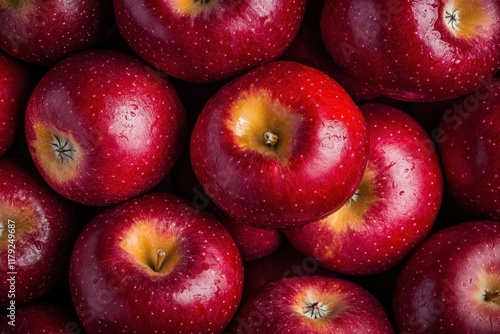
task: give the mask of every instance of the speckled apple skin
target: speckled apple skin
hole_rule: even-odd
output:
[[[26,105],[33,85],[31,77],[27,70],[23,65],[0,51],[0,158],[12,144],[20,124],[22,124]]]
[[[470,39],[458,38],[451,33],[443,19],[446,1],[430,0],[395,1],[391,0],[326,0],[321,19],[322,36],[326,46],[335,61],[339,65],[359,83],[390,97],[401,100],[426,102],[451,99],[466,94],[481,84],[481,80],[494,74],[500,68],[500,24],[497,18],[500,11],[500,1],[496,0],[479,1],[484,10],[491,13],[497,13],[490,24]]]
[[[500,220],[500,85],[500,79],[494,79],[489,86],[481,88],[479,95],[475,93],[465,97],[446,110],[440,123],[440,128],[442,132],[438,138],[440,151],[448,189],[457,202],[469,209],[491,219]]]
[[[443,194],[443,178],[438,157],[430,138],[422,127],[412,118],[401,110],[381,104],[370,103],[359,106],[365,117],[370,138],[370,151],[367,164],[367,172],[372,173],[375,199],[361,218],[345,228],[337,226],[326,219],[295,229],[285,230],[288,240],[300,251],[308,256],[312,256],[324,267],[344,274],[357,275],[373,274],[390,268],[410,253],[412,249],[428,235],[439,210]],[[361,193],[360,198],[365,195]]]
[[[92,220],[80,236],[73,250],[70,272],[70,285],[73,302],[87,332],[92,333],[221,333],[235,313],[242,294],[243,270],[240,256],[234,242],[222,225],[208,214],[195,209],[186,201],[172,195],[155,193],[127,201],[104,212]],[[138,265],[119,245],[123,234],[133,222],[139,220],[145,220],[160,232],[173,231],[182,257],[169,274],[155,277]]]
[[[355,333],[378,334],[389,334],[394,333],[392,326],[385,311],[376,298],[356,284],[342,279],[319,276],[281,278],[266,284],[241,306],[227,331],[231,334],[255,333],[264,334],[285,334],[290,333],[313,334],[348,334]],[[292,307],[299,298],[306,299],[311,295],[342,300],[348,310],[341,311],[336,317],[329,319],[310,319]]]
[[[30,98],[26,113],[25,130],[30,152],[37,167],[47,183],[59,193],[78,203],[100,206],[117,203],[147,191],[159,183],[173,166],[186,143],[187,119],[184,109],[170,81],[141,61],[130,56],[107,50],[93,50],[71,56],[55,66],[41,79]],[[34,125],[37,121],[63,132],[72,134],[81,149],[82,159],[75,177],[62,183],[51,178],[35,153],[33,143],[36,137]]]
[[[167,73],[182,80],[198,82],[216,80],[231,76],[249,68],[275,59],[284,52],[297,33],[305,10],[305,0],[280,0],[276,1],[258,0],[226,1],[216,0],[213,8],[198,15],[180,14],[175,6],[175,1],[115,0],[114,6],[117,23],[121,33],[136,52],[149,63]]]
[[[33,217],[27,217],[35,229],[29,233],[20,234],[19,228],[16,228],[15,239],[15,259],[14,270],[8,267],[8,247],[0,250],[0,256],[3,260],[0,264],[0,306],[6,306],[14,299],[17,305],[29,302],[44,295],[50,290],[67,278],[70,251],[77,237],[77,225],[72,205],[67,200],[56,193],[44,182],[33,167],[11,158],[3,157],[0,161],[0,207],[10,206],[20,210],[32,206],[36,213]],[[2,239],[8,237],[8,219],[16,221],[11,211],[0,212],[0,220],[4,228],[2,232]],[[10,283],[6,280],[12,276],[7,273],[15,271],[15,298],[8,298]]]
[[[43,65],[51,65],[71,54],[94,46],[104,34],[107,23],[107,18],[111,13],[112,8],[109,0],[30,0],[23,3],[16,9],[0,7],[0,48],[17,58],[33,63]]]
[[[211,199],[231,217],[255,227],[276,229],[297,227],[324,217],[344,204],[354,192],[362,177],[368,154],[368,136],[364,119],[358,108],[339,84],[319,70],[294,62],[279,61],[263,65],[239,77],[221,89],[205,106],[197,121],[192,133],[190,150],[193,167],[197,177]],[[298,115],[301,120],[291,144],[291,154],[286,165],[275,157],[264,155],[251,149],[242,149],[237,146],[235,136],[224,122],[229,119],[232,102],[243,92],[261,90],[269,92],[272,98]]]
[[[463,223],[441,231],[427,239],[413,254],[405,265],[398,279],[394,299],[394,317],[399,330],[409,334],[418,333],[422,334],[433,333],[462,334],[493,334],[500,333],[500,306],[490,307],[479,300],[482,296],[481,283],[487,271],[498,280],[500,276],[500,223],[491,221],[475,221]]]

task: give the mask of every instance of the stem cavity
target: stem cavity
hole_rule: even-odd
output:
[[[268,145],[272,147],[276,146],[276,145],[278,141],[278,136],[272,132],[270,131],[268,131],[264,133],[264,138],[266,145]]]

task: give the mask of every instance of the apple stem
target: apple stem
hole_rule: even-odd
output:
[[[155,272],[159,272],[164,262],[166,255],[166,253],[162,250],[158,250],[157,255],[156,261],[155,263],[154,270]]]
[[[490,292],[486,291],[485,293],[484,300],[488,302],[500,303],[500,290],[495,290],[497,291]]]
[[[265,143],[270,146],[273,147],[277,144],[278,140],[278,136],[272,132],[270,131],[268,131],[264,133],[264,135]]]

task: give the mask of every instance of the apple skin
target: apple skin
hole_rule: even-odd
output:
[[[394,333],[392,326],[385,311],[376,299],[365,290],[353,283],[342,279],[318,276],[308,276],[306,277],[298,277],[284,278],[268,283],[241,306],[234,318],[227,332],[233,334],[253,333],[270,334],[299,333],[303,334],[346,333]],[[326,310],[324,317],[315,319],[307,315],[307,304],[317,303]]]
[[[16,306],[33,300],[43,295],[66,279],[70,259],[69,252],[77,237],[78,229],[73,206],[70,202],[53,191],[40,177],[33,166],[24,161],[4,156],[0,161],[0,220],[2,227],[0,238],[0,255],[3,259],[0,272],[0,303],[2,307],[10,305],[11,300],[15,300]],[[11,284],[7,279],[15,276],[15,296],[9,297]],[[15,260],[11,269],[8,265],[9,254],[14,256]],[[13,239],[9,239],[9,235],[14,235]],[[9,220],[15,222],[9,225]],[[9,274],[16,271],[15,275]]]
[[[111,0],[26,0],[22,1],[10,0],[0,0],[0,48],[17,58],[29,62],[42,65],[51,65],[68,56],[96,45],[103,36],[109,23],[109,17],[112,12]]]
[[[190,201],[194,207],[207,211],[223,224],[230,234],[238,248],[243,261],[253,261],[269,255],[275,251],[281,244],[283,238],[279,230],[256,228],[232,218],[226,214],[209,198],[196,178],[191,163],[188,151],[184,151],[177,163],[170,174],[175,182],[175,189],[177,194]]]
[[[487,218],[500,220],[500,179],[497,174],[500,169],[500,156],[498,148],[500,141],[500,79],[493,79],[489,86],[477,93],[469,95],[457,102],[444,113],[438,129],[440,131],[437,138],[445,176],[447,188],[457,202],[466,208]]]
[[[318,260],[319,264],[328,269],[351,275],[359,275],[374,274],[388,269],[396,264],[427,236],[438,214],[443,194],[443,181],[438,156],[432,145],[432,141],[423,128],[412,118],[401,110],[381,104],[370,103],[359,106],[365,117],[370,138],[370,150],[365,174],[356,194],[344,207],[324,219],[299,228],[284,231],[287,238],[299,251]]]
[[[414,0],[410,1],[378,0],[326,0],[321,19],[321,31],[324,42],[333,59],[357,82],[382,94],[399,100],[428,102],[455,98],[468,93],[481,84],[481,80],[494,74],[500,67],[500,26],[497,15],[500,11],[500,0],[478,0],[472,5],[466,1]],[[447,12],[458,16],[460,21],[454,21],[452,28],[450,18],[446,18]]]
[[[241,298],[243,281],[243,269],[240,256],[233,240],[221,224],[208,214],[194,208],[188,202],[170,194],[151,193],[125,202],[106,210],[91,221],[80,236],[73,250],[70,271],[70,285],[73,302],[85,330],[90,333],[106,332],[169,333],[209,333],[222,332],[236,311]],[[159,273],[150,266],[159,247],[167,253],[166,261]]]
[[[143,0],[114,0],[114,5],[116,20],[122,34],[134,50],[144,59],[155,67],[179,79],[195,82],[211,81],[229,77],[255,66],[277,59],[291,43],[299,28],[306,6],[306,0],[287,0],[265,1],[260,0],[224,1],[216,1],[166,2],[162,0],[147,1]]]
[[[291,44],[280,58],[282,60],[295,61],[319,69],[337,81],[347,92],[354,101],[358,103],[364,101],[372,100],[381,95],[379,93],[364,87],[357,83],[338,66],[334,62],[324,45],[320,30],[320,19],[323,6],[324,0],[307,1],[307,3],[305,15],[298,33]]]
[[[500,301],[485,301],[486,290],[497,292],[500,288],[500,223],[491,221],[474,221],[460,224],[442,230],[433,235],[417,248],[405,265],[399,277],[394,297],[394,316],[398,329],[405,333],[438,333],[456,334],[471,333],[492,334],[500,332]]]
[[[358,108],[339,84],[319,70],[294,62],[283,62],[279,61],[263,65],[237,78],[218,91],[206,104],[197,121],[191,136],[190,154],[194,171],[205,191],[216,204],[229,215],[235,219],[255,227],[277,229],[297,227],[322,218],[343,205],[352,195],[361,180],[368,153],[368,137],[363,116]],[[275,146],[267,145],[263,139],[266,132],[277,133],[278,140]]]
[[[187,123],[185,111],[171,83],[140,60],[114,51],[106,50],[95,50],[73,55],[50,69],[37,85],[29,100],[25,122],[26,136],[30,152],[38,169],[49,185],[62,195],[76,202],[88,205],[101,206],[117,203],[145,192],[161,182],[178,158],[185,144]]]
[[[0,157],[4,155],[7,150],[11,147],[18,133],[19,128],[22,123],[27,102],[33,86],[33,80],[30,74],[24,65],[0,51],[0,144]]]
[[[11,333],[14,328],[17,333],[32,334],[40,333],[49,334],[74,334],[83,333],[81,326],[75,313],[71,306],[56,303],[47,301],[39,301],[23,305],[17,308],[15,314],[15,327],[7,323],[12,319],[8,317],[9,313],[2,314],[2,322],[0,322],[0,333],[5,334]]]

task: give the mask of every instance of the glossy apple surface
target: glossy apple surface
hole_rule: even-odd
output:
[[[318,276],[301,277],[283,278],[267,284],[241,306],[227,332],[234,334],[253,333],[272,334],[299,333],[303,334],[346,333],[394,333],[385,311],[376,299],[365,290],[353,283],[341,279]]]
[[[448,189],[457,202],[472,211],[495,220],[500,220],[500,178],[498,172],[500,168],[500,155],[498,146],[500,142],[500,79],[494,79],[491,84],[465,97],[446,110],[440,123],[439,132],[437,137]]]
[[[104,33],[108,17],[111,13],[111,2],[106,0],[0,0],[0,48],[17,58],[36,64],[51,65],[73,53],[95,46]]]
[[[41,79],[30,98],[26,114],[25,130],[30,152],[37,167],[47,183],[59,193],[76,202],[89,205],[106,205],[119,202],[149,190],[163,179],[176,161],[185,144],[186,115],[177,95],[170,82],[144,63],[130,56],[107,50],[94,50],[71,56],[55,66]]]
[[[199,117],[192,133],[190,150],[192,165],[198,179],[211,199],[230,216],[252,226],[278,229],[296,227],[321,218],[342,206],[352,195],[361,180],[368,152],[368,139],[365,122],[359,109],[337,82],[318,70],[295,62],[274,62],[254,69],[231,82],[216,93],[205,106]]]
[[[0,305],[7,306],[14,302],[16,306],[33,300],[43,295],[67,278],[67,272],[69,264],[69,251],[76,240],[77,226],[72,205],[62,197],[49,188],[38,174],[34,167],[19,160],[7,157],[3,157],[0,161],[0,255],[3,260],[0,266]]]
[[[399,330],[406,333],[445,333],[449,334],[468,333],[495,334],[500,332],[500,223],[491,221],[475,221],[460,224],[440,231],[425,241],[410,258],[399,276],[394,299],[394,316]]]
[[[192,207],[188,202],[172,195],[157,193],[144,195],[120,204],[105,211],[90,222],[77,241],[71,258],[70,280],[73,302],[86,331],[92,333],[112,331],[116,332],[159,333],[219,333],[224,329],[234,314],[241,298],[243,274],[241,259],[233,240],[221,224],[209,215]]]
[[[22,124],[27,101],[31,92],[32,86],[32,80],[28,71],[23,65],[0,51],[0,158],[12,144],[19,129],[19,125]]]
[[[443,193],[443,182],[438,157],[426,132],[416,121],[399,109],[380,104],[371,103],[359,106],[365,117],[370,138],[370,151],[364,176],[355,194],[342,208],[320,221],[295,229],[285,230],[286,237],[299,251],[318,260],[320,264],[328,269],[351,275],[372,274],[388,269],[396,264],[427,236],[439,211]]]
[[[337,81],[347,92],[352,99],[356,102],[366,101],[371,100],[379,96],[380,94],[357,83],[348,75],[335,63],[325,47],[320,32],[320,19],[324,1],[322,0],[307,1],[306,12],[299,31],[291,44],[287,49],[280,59],[282,60],[295,61],[319,69]]]
[[[284,51],[296,35],[305,10],[305,0],[281,0],[273,1],[251,0],[232,1],[216,0],[207,1],[115,0],[114,5],[116,20],[122,34],[135,51],[149,63],[167,73],[182,80],[198,82],[215,80],[225,78],[257,65],[274,60]]]
[[[500,68],[500,25],[498,21],[500,10],[500,1],[496,0],[443,0],[413,0],[409,1],[379,0],[326,0],[321,19],[321,31],[326,46],[335,61],[356,81],[383,94],[396,99],[410,101],[429,101],[446,100],[461,96],[473,90],[481,84],[482,80],[494,74]]]

